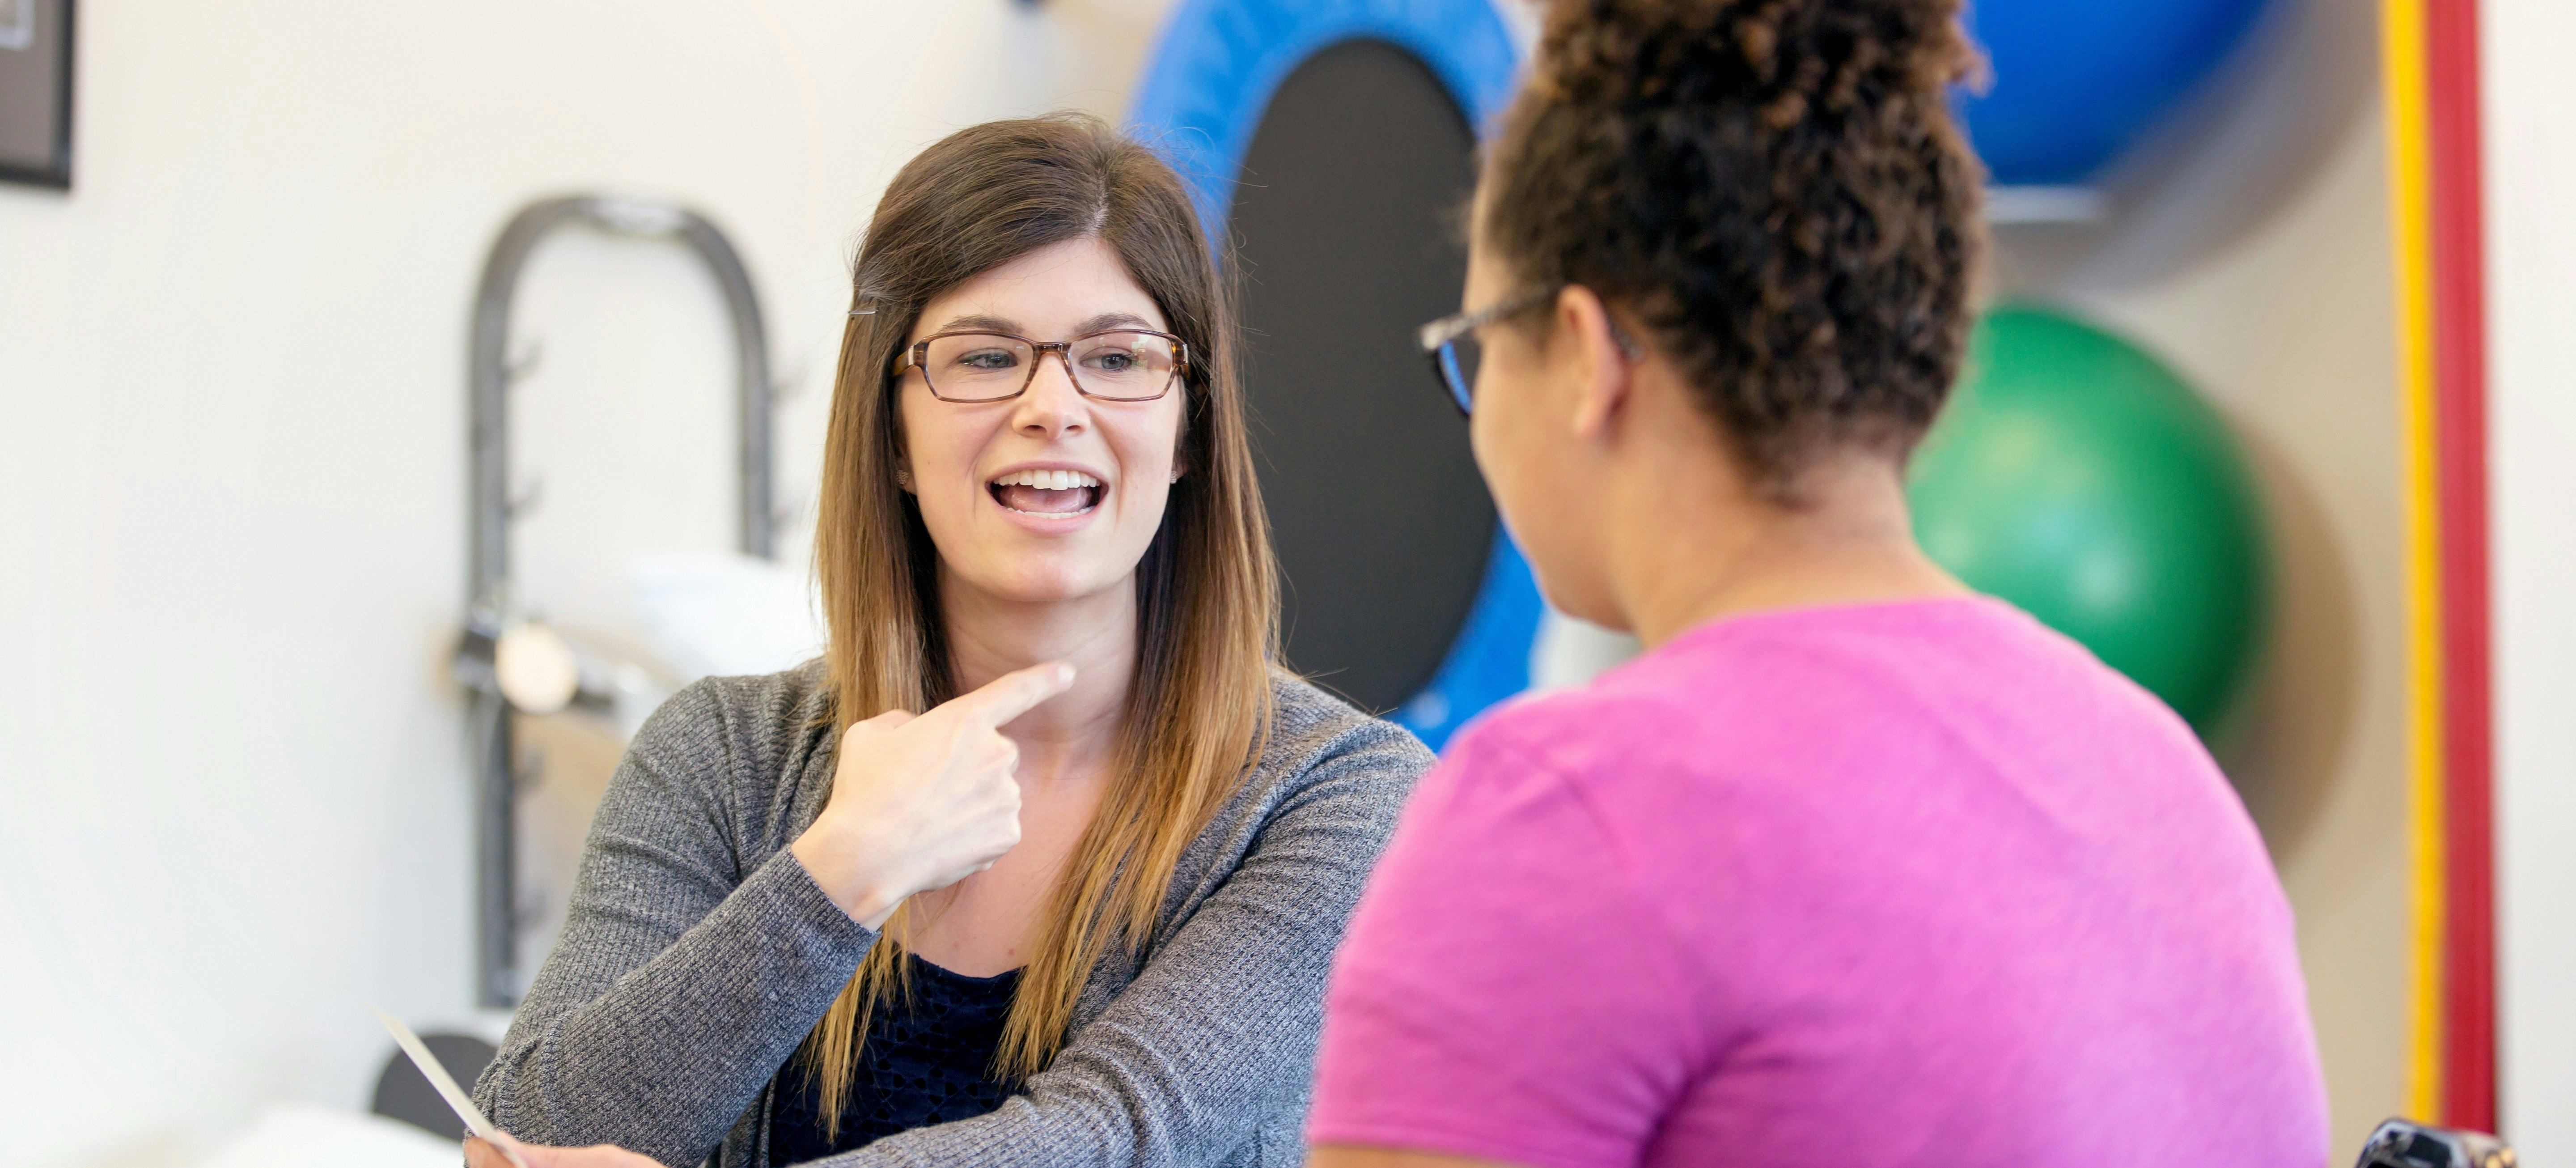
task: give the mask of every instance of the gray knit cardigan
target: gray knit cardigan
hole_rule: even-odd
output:
[[[878,940],[831,902],[786,848],[823,808],[833,772],[837,731],[824,728],[827,693],[819,663],[775,676],[705,680],[682,691],[646,721],[617,771],[589,835],[565,928],[473,1094],[497,1125],[530,1142],[561,1145],[618,1144],[672,1165],[766,1168],[770,1083]],[[901,1133],[820,1163],[832,1165],[1297,1165],[1328,969],[1358,895],[1430,753],[1411,735],[1283,674],[1273,681],[1273,735],[1253,772],[1181,857],[1152,945],[1132,959],[1115,944],[1089,977],[1060,1055],[994,1113]]]

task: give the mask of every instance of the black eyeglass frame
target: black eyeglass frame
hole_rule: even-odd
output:
[[[1420,326],[1417,339],[1446,395],[1463,419],[1471,415],[1474,389],[1459,366],[1454,343],[1485,327],[1552,302],[1566,284],[1530,288],[1481,309],[1450,315]]]
[[[1150,329],[1123,327],[1100,330],[1058,342],[1041,342],[1030,338],[984,329],[954,330],[933,334],[913,343],[899,355],[889,374],[899,381],[907,370],[921,370],[925,386],[939,400],[956,404],[986,404],[1017,399],[1027,391],[1049,351],[1057,355],[1077,393],[1094,400],[1130,403],[1158,401],[1184,380],[1191,366],[1188,343],[1177,335]],[[1027,375],[1014,393],[997,397],[953,398],[941,393],[926,368],[927,351],[932,341],[959,336],[985,336],[1015,341],[1031,347],[1032,355]],[[1098,394],[1086,389],[1071,360],[1071,349],[1082,341],[1113,334],[1135,334],[1161,338],[1173,344],[1174,360],[1170,378],[1151,396],[1131,397]]]
[[[1420,326],[1417,338],[1448,398],[1462,418],[1471,416],[1474,388],[1458,365],[1454,346],[1457,341],[1495,323],[1552,303],[1569,283],[1528,288],[1481,309],[1454,314]],[[1644,353],[1613,320],[1610,326],[1612,340],[1631,362],[1643,359]]]

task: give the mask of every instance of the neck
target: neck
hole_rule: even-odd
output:
[[[1628,474],[1604,533],[1610,598],[1645,645],[1651,648],[1698,624],[1761,610],[1969,595],[1969,590],[1924,555],[1914,541],[1899,468],[1892,460],[1858,453],[1813,466],[1800,477],[1797,505],[1783,504],[1752,492],[1728,464],[1708,458],[1704,447],[1680,457],[1649,460],[1646,474]]]
[[[1137,629],[1133,578],[1094,595],[1060,601],[1022,602],[997,598],[943,575],[941,587],[949,650],[958,694],[970,692],[1007,673],[1051,661],[1071,662],[1078,672],[1072,688],[1001,728],[1020,750],[1019,774],[1023,785],[1096,777],[1106,772],[1115,751],[1137,654]]]

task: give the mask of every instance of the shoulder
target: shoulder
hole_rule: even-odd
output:
[[[1358,785],[1392,790],[1398,800],[1435,761],[1432,752],[1410,732],[1382,718],[1375,717],[1286,671],[1273,671],[1270,733],[1254,770],[1255,786],[1300,788],[1333,777],[1358,780]]]
[[[1283,670],[1272,671],[1270,725],[1256,760],[1203,834],[1202,841],[1231,840],[1239,848],[1283,823],[1336,824],[1377,834],[1391,830],[1418,781],[1436,762],[1432,752],[1406,729],[1371,715]]]
[[[1505,702],[1471,720],[1446,745],[1439,766],[1425,779],[1408,812],[1408,830],[1448,833],[1559,836],[1573,830],[1619,834],[1628,824],[1664,821],[1679,808],[1731,801],[1736,788],[1758,788],[1768,737],[1774,732],[1753,692],[1720,692],[1703,669],[1674,670],[1671,657],[1649,657],[1613,671],[1582,687],[1529,693]]]
[[[1491,711],[1461,732],[1449,755],[1496,765],[1510,758],[1579,783],[1592,776],[1631,777],[1640,772],[1671,771],[1714,782],[1745,771],[1766,771],[1771,760],[1813,762],[1858,738],[1936,734],[1963,707],[1990,700],[1999,689],[2042,690],[2071,687],[2085,679],[2065,676],[2054,636],[2017,612],[1987,600],[1943,600],[1789,609],[1736,616],[1691,629],[1580,687],[1527,695]]]
[[[639,728],[629,747],[630,760],[696,785],[721,785],[742,796],[746,785],[768,787],[802,770],[796,763],[821,745],[831,728],[830,688],[820,659],[796,668],[768,675],[707,677],[687,685],[662,704]]]
[[[1220,889],[1231,886],[1306,904],[1355,899],[1402,814],[1417,782],[1436,760],[1409,731],[1368,714],[1296,677],[1274,669],[1271,681],[1270,728],[1257,759],[1179,859],[1165,921],[1185,920]],[[1294,872],[1291,883],[1234,882],[1258,856],[1268,872]]]
[[[1536,692],[1514,698],[1486,712],[1461,729],[1448,747],[1449,769],[1505,769],[1566,780],[1602,770],[1618,770],[1631,755],[1671,743],[1681,729],[1709,732],[1712,711],[1680,689],[1656,684],[1622,684],[1634,680],[1613,675],[1581,688]]]

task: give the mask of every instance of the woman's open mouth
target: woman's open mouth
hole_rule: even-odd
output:
[[[1070,517],[1087,513],[1096,508],[1105,490],[1099,479],[1081,471],[1033,469],[1014,472],[997,477],[986,485],[999,504],[1008,510],[1044,517]]]

